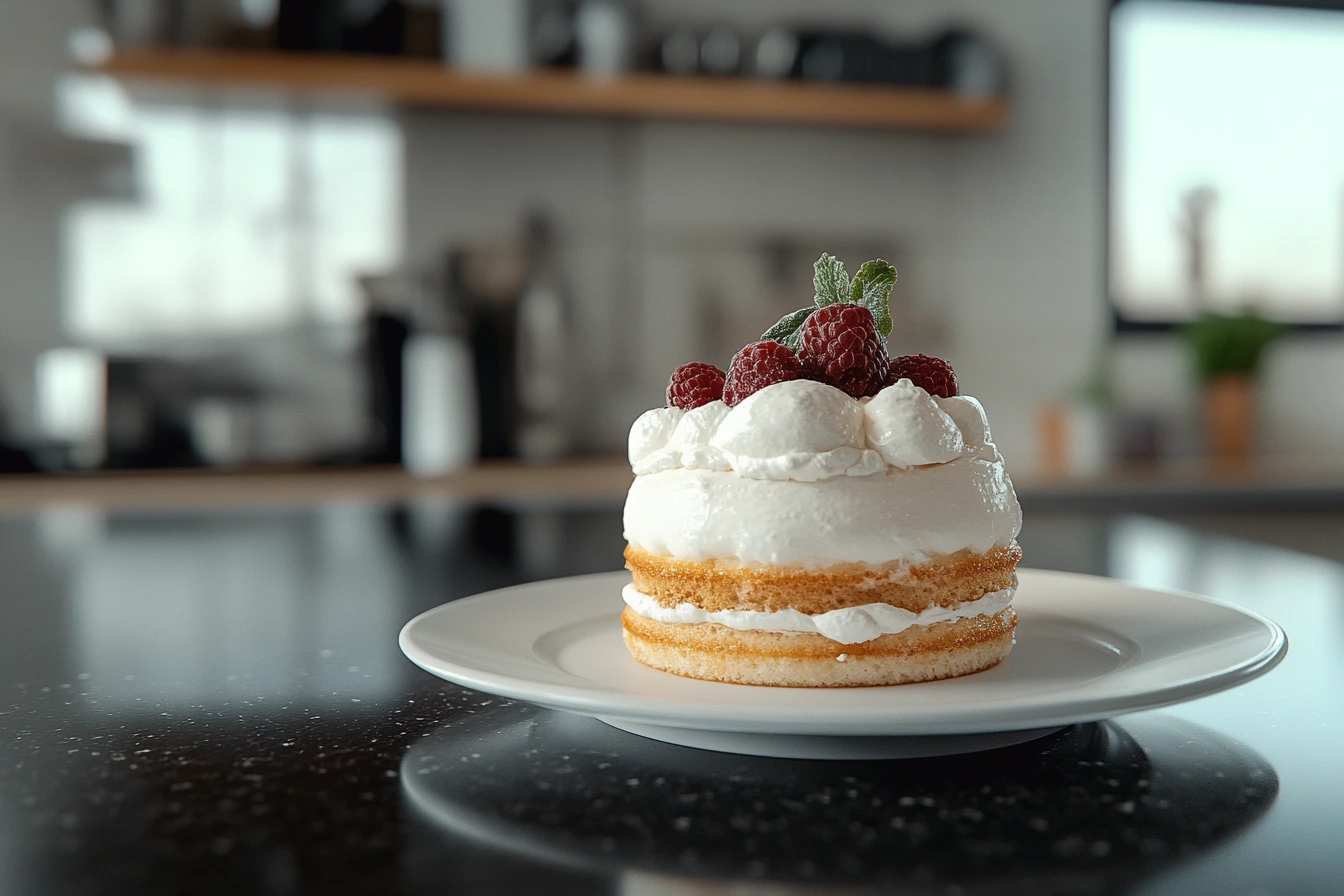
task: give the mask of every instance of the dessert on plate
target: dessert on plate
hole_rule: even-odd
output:
[[[892,327],[887,304],[896,271],[881,259],[864,264],[851,281],[839,261],[825,254],[817,264],[814,305],[788,315],[733,357],[726,373],[707,363],[683,364],[670,378],[667,406],[641,414],[630,432],[629,457],[636,476],[624,506],[625,562],[632,575],[622,619],[625,644],[640,663],[687,677],[745,684],[808,687],[885,685],[947,678],[985,670],[1001,661],[1012,649],[1020,508],[979,401],[959,393],[956,377],[947,362],[923,354],[889,358],[884,339]]]

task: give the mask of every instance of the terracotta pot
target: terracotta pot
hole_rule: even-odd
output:
[[[1223,461],[1244,461],[1250,457],[1256,422],[1256,406],[1254,382],[1250,376],[1235,374],[1222,374],[1208,381],[1204,387],[1205,419],[1210,453],[1214,458]]]

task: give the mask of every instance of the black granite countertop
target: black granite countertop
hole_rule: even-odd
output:
[[[445,600],[516,582],[618,568],[621,543],[618,507],[482,506],[428,501],[410,505],[343,503],[293,509],[120,512],[65,508],[0,518],[4,621],[0,634],[0,892],[20,894],[187,893],[586,893],[656,894],[1009,893],[1282,894],[1344,892],[1344,777],[1336,758],[1344,736],[1344,562],[1344,520],[1328,514],[1167,520],[1029,511],[1022,540],[1029,565],[1096,573],[1208,594],[1275,618],[1290,634],[1289,657],[1270,674],[1238,689],[1167,709],[1069,728],[1035,743],[966,756],[892,762],[799,762],[716,754],[657,744],[587,720],[464,690],[421,673],[398,653],[395,633],[408,618]]]

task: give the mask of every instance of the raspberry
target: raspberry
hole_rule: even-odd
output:
[[[886,350],[876,328],[872,313],[866,308],[855,304],[841,303],[823,307],[812,313],[803,324],[798,357],[808,377],[831,385],[855,397],[875,394],[884,384],[888,368]]]
[[[730,406],[735,406],[757,391],[770,385],[801,378],[804,371],[797,357],[788,347],[774,341],[762,341],[747,345],[736,353],[731,361],[723,392],[724,401]]]
[[[678,367],[671,376],[667,390],[667,405],[685,410],[690,410],[720,399],[723,395],[725,376],[724,372],[713,365],[699,362],[691,362]]]
[[[897,357],[891,360],[889,372],[885,385],[893,385],[898,379],[905,378],[910,379],[914,385],[924,389],[932,395],[946,398],[959,395],[957,379],[951,366],[945,361],[936,357],[920,354]]]

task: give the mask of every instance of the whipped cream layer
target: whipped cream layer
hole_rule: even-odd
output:
[[[966,549],[980,553],[1011,543],[1021,527],[1021,510],[1001,462],[965,457],[950,463],[908,470],[890,469],[864,477],[843,477],[821,482],[752,479],[729,471],[676,469],[635,477],[623,510],[626,541],[649,554],[698,561],[714,559],[746,565],[816,567],[844,563],[882,564],[898,561],[918,563]]]
[[[1021,527],[1021,511],[980,403],[970,396],[939,398],[903,379],[869,399],[855,399],[825,384],[800,380],[768,386],[731,409],[716,401],[687,412],[674,408],[658,408],[641,415],[630,432],[630,460],[637,475],[625,503],[624,534],[630,545],[651,554],[695,561],[714,560],[751,566],[917,563],[968,549],[979,553],[1011,544]]]
[[[954,607],[931,607],[919,613],[880,603],[849,607],[811,616],[795,610],[772,611],[738,610],[708,611],[685,602],[671,608],[663,607],[653,598],[628,585],[622,590],[625,603],[638,615],[663,623],[718,623],[737,630],[807,633],[819,633],[836,642],[850,644],[866,642],[886,634],[895,634],[917,625],[924,626],[983,615],[992,616],[1010,606],[1015,588],[991,592],[976,600],[962,603]]]

